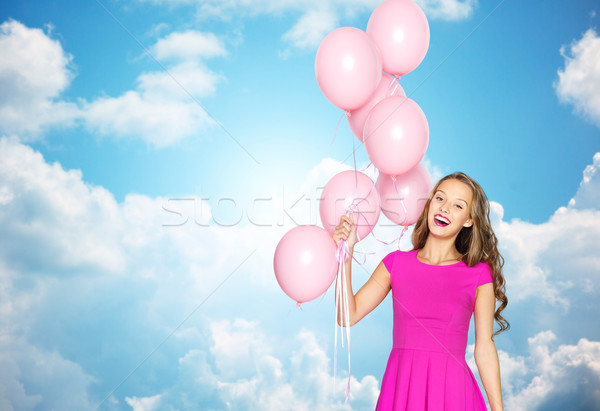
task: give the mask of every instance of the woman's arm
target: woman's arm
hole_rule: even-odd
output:
[[[356,242],[356,229],[351,214],[350,217],[342,216],[340,223],[336,228],[333,237],[337,245],[342,238],[346,241],[349,248],[350,254],[345,262],[346,288],[348,297],[349,319],[349,326],[354,325],[381,303],[391,289],[390,274],[382,261],[375,270],[369,279],[360,289],[355,295],[353,292],[351,282],[351,271],[353,250]],[[343,312],[340,304],[337,315],[338,324],[342,326],[346,326]]]
[[[492,411],[503,410],[503,405],[501,389],[500,369],[497,351],[493,338],[493,332],[495,305],[495,299],[493,283],[488,283],[477,287],[474,313],[475,335],[475,350],[474,355],[478,370]]]

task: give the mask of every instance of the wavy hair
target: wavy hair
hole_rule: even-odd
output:
[[[470,217],[473,223],[471,227],[463,227],[457,236],[455,243],[456,248],[462,256],[461,260],[468,266],[473,266],[481,262],[487,263],[491,270],[496,301],[500,303],[497,307],[494,317],[500,328],[493,334],[496,335],[510,328],[510,324],[500,313],[506,308],[508,301],[505,292],[505,281],[502,271],[504,260],[497,248],[498,242],[491,225],[489,216],[490,210],[489,201],[484,191],[476,181],[462,172],[457,172],[441,178],[431,192],[426,202],[423,210],[415,226],[412,236],[413,250],[423,248],[429,235],[428,218],[428,211],[433,196],[442,182],[451,179],[455,179],[467,185],[473,193],[473,201],[470,207]]]

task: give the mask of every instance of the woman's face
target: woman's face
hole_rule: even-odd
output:
[[[442,182],[433,196],[428,209],[428,226],[431,234],[437,237],[446,238],[451,238],[456,236],[463,227],[467,227],[472,225],[472,221],[470,217],[470,212],[473,194],[469,186],[462,182],[456,179],[449,179]]]

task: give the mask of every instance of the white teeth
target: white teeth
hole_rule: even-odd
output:
[[[438,215],[434,216],[434,219],[439,222],[445,225],[447,225],[451,222],[445,218],[441,216],[436,216]]]

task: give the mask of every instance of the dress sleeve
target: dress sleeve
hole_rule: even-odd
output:
[[[484,285],[482,284],[492,283],[493,281],[491,270],[488,264],[483,262],[481,263],[482,269],[478,279],[477,286]]]
[[[384,257],[382,261],[388,271],[388,272],[392,273],[394,263],[398,252],[396,251],[390,253],[385,257]]]

